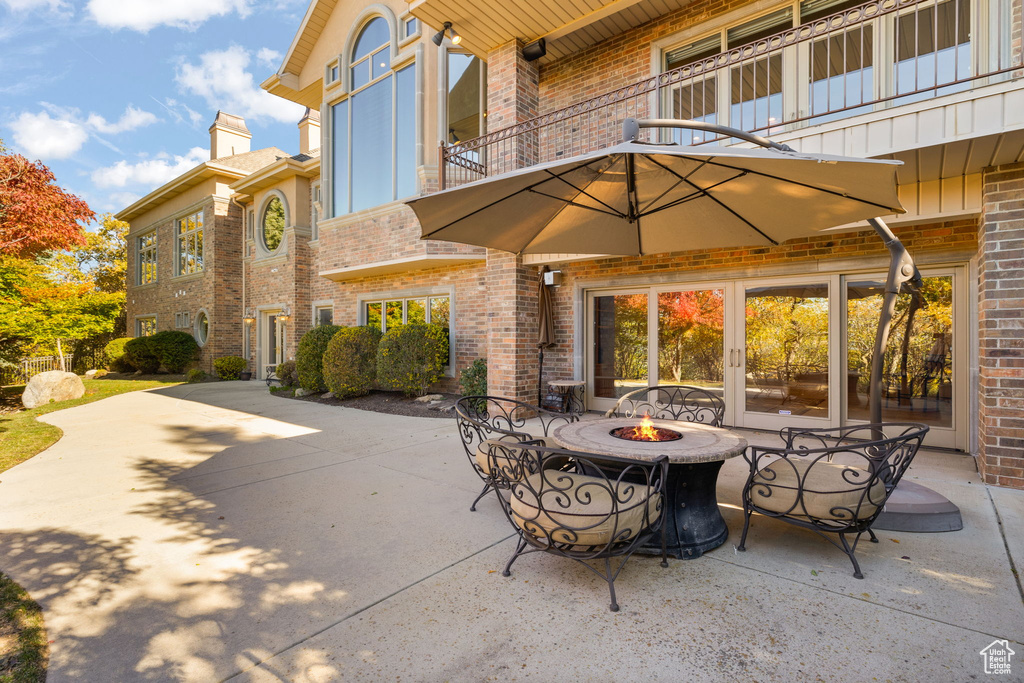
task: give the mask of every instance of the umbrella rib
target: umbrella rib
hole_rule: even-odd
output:
[[[708,164],[722,168],[727,168],[736,171],[745,171],[752,174],[790,184],[848,199],[898,213],[898,209],[840,192],[793,180],[750,169],[742,169],[724,163],[712,161],[709,159]]]
[[[649,209],[670,192],[683,183],[683,179],[680,179],[674,184],[660,195],[651,201],[639,211],[641,215],[647,215],[647,210]],[[701,169],[703,166],[707,164],[708,160],[704,160],[696,167],[686,174],[685,178],[688,178]],[[649,154],[644,156],[650,160]],[[656,211],[652,211],[649,213],[653,213]]]
[[[698,186],[687,178],[684,178],[673,170],[667,167],[656,160],[652,158],[650,160],[655,163],[693,187],[707,197],[726,210],[774,245],[778,245],[778,242],[770,237],[734,210],[712,195]],[[744,169],[737,169],[730,166],[729,168],[735,171],[741,171]],[[709,158],[708,163],[716,165]]]
[[[526,187],[520,189],[504,197],[493,201],[488,204],[458,218],[421,236],[421,239],[428,239],[433,235],[443,230],[480,212],[488,209],[515,196],[528,191],[550,180],[552,178],[545,178]],[[561,174],[566,174],[571,173],[587,166],[595,160],[592,159],[566,170]],[[560,174],[553,174],[548,170],[549,174],[557,178]]]
[[[726,179],[705,188],[700,188],[696,191],[686,196],[671,202],[665,205],[652,210],[642,215],[650,215],[688,202],[703,196],[707,196],[710,191],[721,185],[744,176],[745,173],[741,172],[734,176]],[[686,181],[692,186],[694,186],[693,182]]]
[[[622,217],[621,213],[615,210],[615,208],[595,197],[584,190],[571,183],[564,178],[552,173],[548,170],[547,172],[554,178],[568,185],[575,190],[578,194],[582,194],[605,207],[616,216]],[[609,166],[600,171],[595,181],[601,177],[607,170],[613,164],[609,164]],[[582,205],[578,205],[584,208],[591,208]],[[551,198],[559,199],[556,196]],[[535,192],[535,190],[530,190]]]
[[[620,218],[624,216],[622,214],[613,210],[609,211],[579,203],[574,201],[565,199],[533,189],[529,192],[536,194],[565,203],[566,205],[575,206],[579,208],[591,210],[600,213]],[[595,200],[607,207],[607,205],[595,199]],[[582,193],[589,197],[591,196],[588,194]]]

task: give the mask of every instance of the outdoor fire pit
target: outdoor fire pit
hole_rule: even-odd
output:
[[[619,439],[642,442],[659,442],[674,441],[682,438],[682,433],[668,428],[655,427],[648,414],[645,414],[639,425],[631,426],[623,426],[610,430],[609,434]]]

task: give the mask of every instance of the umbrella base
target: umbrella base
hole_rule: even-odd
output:
[[[963,529],[963,524],[959,508],[939,493],[913,482],[904,480],[900,482],[887,501],[883,510],[872,525],[872,529],[921,533],[930,533],[956,531]]]

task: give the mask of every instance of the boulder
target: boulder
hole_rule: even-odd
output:
[[[418,402],[430,402],[443,400],[444,396],[440,394],[427,394],[429,395],[422,396],[415,399]]]
[[[312,392],[309,392],[304,389],[300,388],[295,388],[293,396],[297,398],[307,396]]]
[[[335,397],[334,396],[333,392],[328,392],[321,395],[321,399],[332,399]]]
[[[84,374],[86,378],[94,378],[98,371],[97,369],[89,369],[91,370],[87,370]]]
[[[30,379],[23,393],[22,398],[23,405],[29,409],[44,405],[53,402],[60,402],[82,397],[85,392],[84,385],[80,377],[73,373],[56,370],[37,374]]]

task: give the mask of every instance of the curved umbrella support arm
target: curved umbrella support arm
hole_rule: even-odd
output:
[[[882,309],[876,333],[871,366],[869,392],[869,421],[874,424],[881,423],[882,375],[883,371],[884,351],[887,345],[897,298],[903,283],[911,281],[920,284],[921,276],[912,258],[904,246],[882,219],[873,217],[867,221],[882,239],[890,254],[890,264],[886,282]]]
[[[727,126],[691,120],[673,119],[642,119],[626,118],[623,123],[623,142],[629,142],[636,141],[639,136],[639,130],[646,128],[678,128],[704,131],[735,138],[767,148],[779,151],[792,152],[796,151],[787,145],[773,142],[761,136]]]

